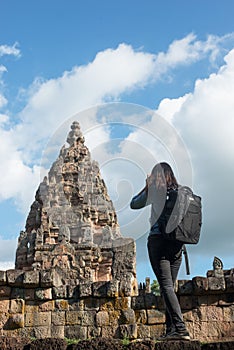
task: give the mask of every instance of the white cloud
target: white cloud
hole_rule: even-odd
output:
[[[10,269],[14,269],[15,268],[15,264],[14,261],[0,261],[0,271],[5,271]]]
[[[183,65],[188,65],[192,63],[196,62],[206,57],[208,57],[211,62],[215,63],[216,59],[223,51],[222,46],[225,42],[229,41],[233,41],[234,37],[233,33],[225,35],[221,37],[216,36],[212,35],[208,35],[207,39],[203,41],[199,41],[196,36],[192,32],[182,39],[173,41],[170,45],[167,52],[161,52],[157,55],[156,62],[157,63],[155,72],[155,76],[158,77],[169,69]]]
[[[11,46],[7,45],[0,45],[0,57],[4,56],[5,55],[12,55],[18,57],[20,56],[20,49],[17,47],[19,46],[17,42],[15,43],[13,43],[15,44]]]
[[[0,270],[4,270],[14,266],[14,265],[13,261],[15,257],[15,253],[17,245],[17,239],[2,239],[1,235],[0,238],[0,258],[1,256],[0,263]]]
[[[234,141],[233,137],[234,123],[233,113],[234,107],[233,93],[234,91],[234,49],[224,58],[225,63],[216,74],[212,74],[206,79],[198,80],[195,85],[194,92],[183,98],[178,100],[178,106],[176,102],[167,99],[161,102],[160,108],[161,112],[169,110],[170,119],[181,135],[191,155],[194,178],[194,189],[203,197],[203,230],[201,242],[197,248],[193,250],[196,254],[200,252],[201,256],[210,256],[211,262],[213,256],[217,255],[229,263],[233,257],[234,242],[232,238],[232,234],[234,223],[234,218],[232,212],[232,179],[234,172]]]
[[[4,200],[10,198],[14,198],[17,203],[19,208],[24,212],[29,209],[29,200],[32,201],[35,189],[38,184],[40,177],[40,168],[37,166],[30,167],[24,164],[22,160],[22,155],[20,150],[18,150],[14,142],[14,132],[10,131],[5,131],[0,128],[0,140],[1,138],[0,157],[1,160],[0,165],[0,171],[1,175],[0,180],[0,200]]]

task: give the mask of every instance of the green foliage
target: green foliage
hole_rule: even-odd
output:
[[[128,346],[130,342],[129,338],[128,338],[125,336],[122,340],[123,347],[124,346]]]
[[[77,344],[78,344],[80,340],[78,339],[74,339],[64,338],[64,339],[67,343],[68,345]]]
[[[151,289],[152,293],[154,293],[156,295],[160,295],[160,288],[159,284],[157,280],[153,280],[153,282],[151,284]]]

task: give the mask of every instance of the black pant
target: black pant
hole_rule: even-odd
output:
[[[175,284],[181,263],[182,257],[182,248],[183,244],[179,242],[175,242],[164,239],[161,235],[154,234],[156,235],[150,235],[148,239],[148,250],[150,262],[159,284],[160,285],[161,293],[164,299],[166,307],[166,328],[167,332],[172,331],[170,330],[182,331],[186,329],[184,324],[180,306],[179,302],[175,293]]]

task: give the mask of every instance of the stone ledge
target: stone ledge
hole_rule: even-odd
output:
[[[198,341],[174,341],[154,342],[150,340],[134,340],[128,344],[119,339],[105,338],[98,337],[91,340],[83,340],[75,344],[68,345],[67,341],[64,339],[51,338],[31,340],[27,338],[21,338],[4,336],[6,337],[0,337],[0,348],[8,350],[8,349],[23,350],[25,349],[30,350],[39,350],[43,349],[52,350],[56,349],[61,350],[110,350],[179,350],[233,350],[234,346],[234,339],[227,340],[222,342],[215,342],[202,344]]]

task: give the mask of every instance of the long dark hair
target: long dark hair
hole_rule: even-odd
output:
[[[164,189],[174,189],[178,188],[178,183],[171,167],[168,163],[164,162],[163,162],[156,164],[152,170],[150,177],[151,177],[151,183],[155,185],[157,190]]]

